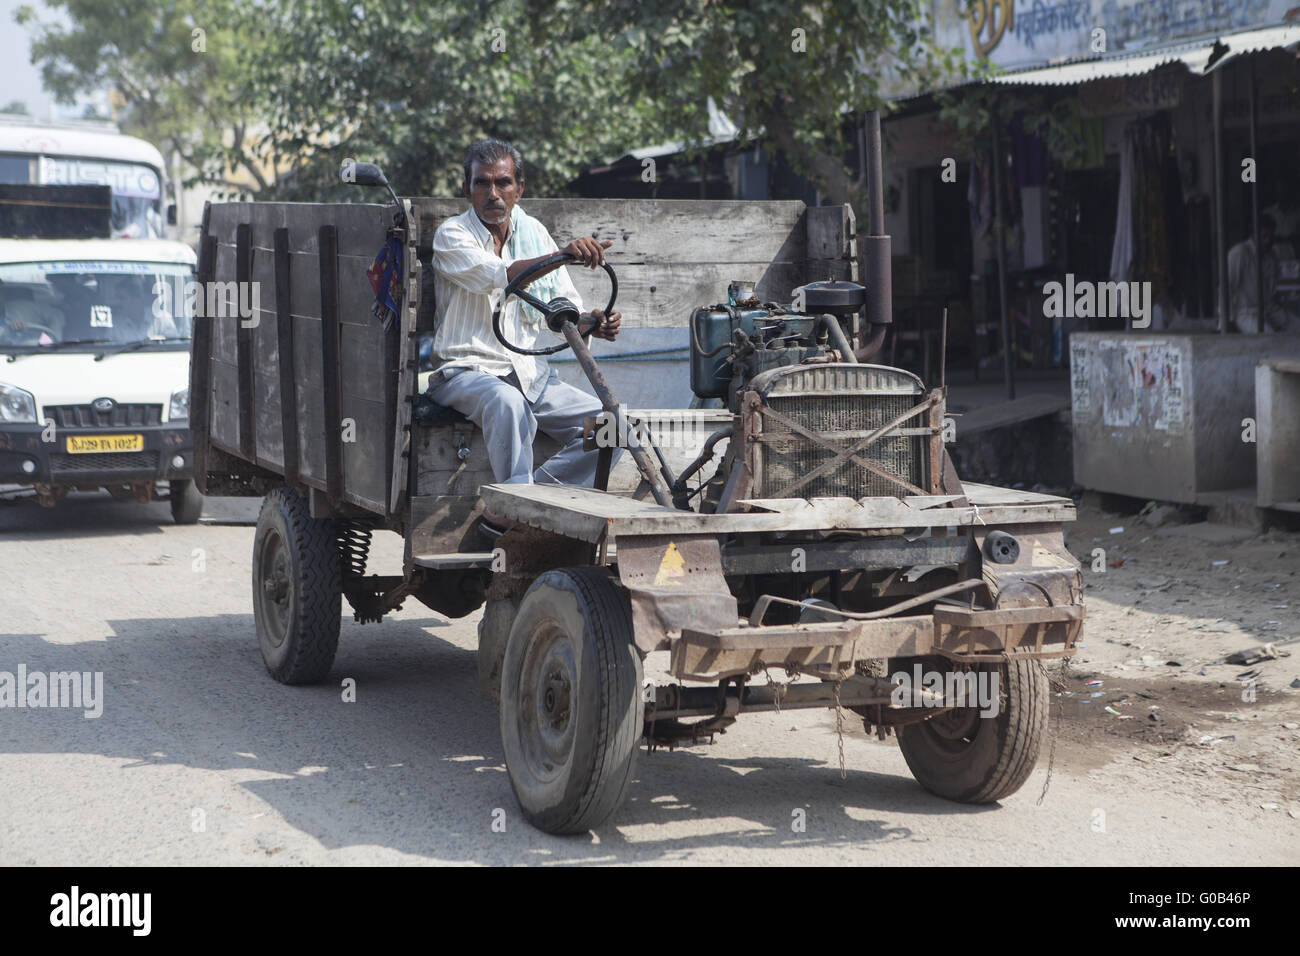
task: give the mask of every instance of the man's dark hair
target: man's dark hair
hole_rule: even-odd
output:
[[[498,139],[486,139],[474,143],[468,148],[464,163],[464,181],[467,185],[471,183],[472,168],[473,164],[491,165],[508,158],[512,161],[515,181],[523,182],[523,161],[519,150],[509,143]]]

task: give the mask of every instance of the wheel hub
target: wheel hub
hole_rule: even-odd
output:
[[[574,738],[573,701],[577,678],[577,668],[572,645],[567,636],[555,622],[545,622],[533,633],[522,663],[518,730],[523,753],[531,774],[540,780],[555,779],[571,760]]]
[[[278,647],[284,641],[288,627],[292,591],[288,555],[282,539],[277,535],[268,535],[263,547],[260,565],[262,590],[261,608],[269,636],[273,645]]]

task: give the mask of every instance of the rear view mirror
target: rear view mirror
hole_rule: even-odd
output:
[[[351,161],[346,161],[341,165],[340,176],[342,183],[369,186],[387,187],[389,183],[380,167],[376,164]]]

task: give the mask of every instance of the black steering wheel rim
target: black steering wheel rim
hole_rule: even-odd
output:
[[[557,252],[534,264],[509,282],[498,301],[493,314],[492,324],[493,332],[500,343],[510,351],[524,355],[550,355],[569,347],[569,343],[565,341],[553,346],[537,349],[522,348],[508,341],[504,335],[500,322],[501,311],[511,295],[516,296],[536,308],[548,321],[553,313],[548,304],[523,291],[522,287],[538,272],[557,263],[578,261],[576,256],[563,252]],[[610,298],[604,311],[606,316],[612,313],[618,290],[618,284],[614,271],[608,263],[603,263],[603,267],[611,282]],[[580,333],[586,339],[595,327],[594,323]]]

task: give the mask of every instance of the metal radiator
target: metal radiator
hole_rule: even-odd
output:
[[[820,436],[820,443],[770,414],[763,414],[754,439],[754,497],[851,497],[898,496],[912,493],[905,487],[875,473],[846,458],[822,474],[798,485],[799,480],[835,458],[835,450],[852,447],[877,429],[919,404],[925,391],[919,378],[902,370],[866,365],[832,365],[783,368],[764,382],[754,381],[763,407]],[[922,490],[929,480],[926,449],[930,432],[928,417],[923,413],[908,419],[858,452],[860,458]]]

